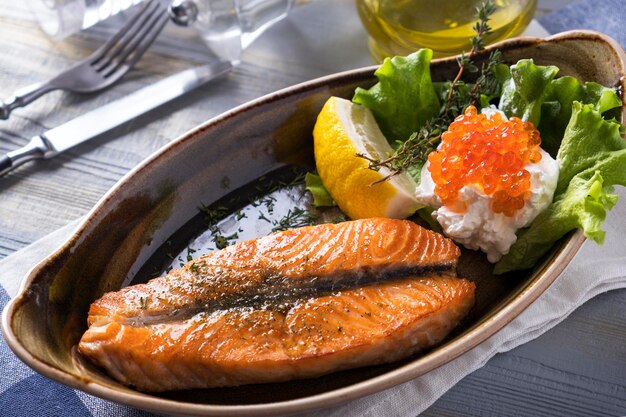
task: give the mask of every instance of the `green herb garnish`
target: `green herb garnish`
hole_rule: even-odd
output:
[[[313,224],[315,217],[309,211],[301,209],[296,207],[297,208],[290,209],[284,217],[277,221],[272,222],[274,226],[272,232],[280,231],[298,227],[307,226]]]
[[[221,235],[223,234],[214,233],[213,238],[213,240],[215,244],[218,249],[223,249],[230,245],[232,240],[233,241],[239,238],[237,232],[227,236]]]

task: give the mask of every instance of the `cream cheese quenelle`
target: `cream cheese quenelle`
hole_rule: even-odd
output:
[[[516,230],[527,226],[551,203],[556,188],[559,172],[558,162],[539,147],[540,142],[539,133],[532,124],[513,117],[509,119],[502,113],[492,108],[483,109],[483,113],[477,113],[476,108],[470,107],[450,125],[449,130],[442,135],[442,141],[437,150],[431,154],[421,173],[421,182],[416,194],[418,200],[437,209],[431,214],[450,238],[470,249],[481,250],[486,253],[489,261],[495,263],[506,253],[517,239]]]

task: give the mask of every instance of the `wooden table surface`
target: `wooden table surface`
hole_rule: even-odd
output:
[[[372,64],[367,49],[365,34],[356,16],[352,0],[320,0],[297,10],[259,39],[243,56],[242,63],[226,78],[199,89],[168,105],[51,160],[25,166],[0,181],[0,260],[85,214],[116,181],[151,153],[196,125],[233,107],[286,86],[335,72]],[[565,416],[626,415],[626,289],[600,295],[582,306],[563,322],[537,339],[507,353],[497,355],[482,368],[466,377],[425,412],[425,416],[512,415]],[[9,121],[0,121],[0,155],[25,145],[30,137],[172,73],[207,60],[202,42],[178,30],[169,30],[124,80],[109,90],[93,95],[73,95],[61,92],[51,93],[24,109],[16,110]],[[20,87],[48,78],[92,51],[113,29],[109,26],[95,28],[86,34],[59,41],[49,39],[37,28],[23,2],[0,0],[0,96],[8,96]],[[568,0],[540,0],[540,13],[560,6]],[[320,13],[332,6],[333,13]]]

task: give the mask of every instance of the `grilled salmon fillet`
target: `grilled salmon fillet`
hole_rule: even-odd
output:
[[[79,351],[119,381],[143,391],[152,391],[229,386],[313,377],[344,369],[395,361],[440,342],[467,313],[474,303],[474,283],[453,276],[460,250],[448,239],[408,221],[377,218],[299,228],[240,243],[204,256],[163,277],[107,294],[92,304],[88,319],[89,327],[78,345]]]

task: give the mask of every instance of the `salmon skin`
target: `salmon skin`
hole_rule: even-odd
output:
[[[377,218],[291,229],[230,246],[197,259],[163,277],[107,294],[92,304],[88,318],[89,327],[78,345],[78,351],[123,384],[133,386],[142,391],[160,391],[231,386],[313,377],[344,369],[396,361],[440,342],[468,312],[474,302],[474,283],[454,277],[460,251],[450,240],[409,221]]]

